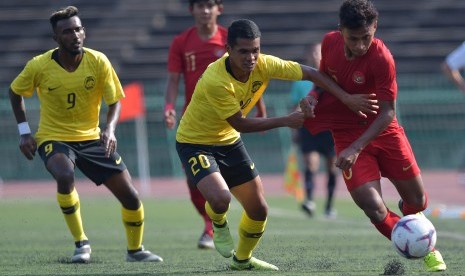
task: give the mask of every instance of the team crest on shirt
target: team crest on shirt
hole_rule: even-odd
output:
[[[258,91],[262,85],[264,83],[261,81],[254,81],[252,84],[252,93],[254,93]]]
[[[85,78],[84,87],[87,89],[85,90],[90,90],[94,88],[95,86],[95,78],[93,76],[89,76]]]
[[[365,82],[365,77],[363,73],[359,71],[355,71],[353,75],[353,81],[357,84],[364,84]]]

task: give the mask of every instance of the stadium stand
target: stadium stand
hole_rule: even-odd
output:
[[[0,94],[0,114],[3,118],[0,127],[4,130],[0,136],[0,153],[12,159],[0,171],[0,177],[6,178],[44,176],[41,163],[36,160],[32,166],[20,156],[16,146],[17,140],[16,128],[7,97],[8,85],[30,58],[54,46],[48,21],[49,14],[57,8],[71,4],[76,5],[81,11],[84,26],[88,26],[86,46],[100,50],[108,55],[124,84],[136,80],[144,82],[146,99],[150,152],[155,152],[150,157],[152,175],[181,175],[176,155],[166,141],[173,138],[173,134],[166,131],[161,120],[168,48],[174,35],[191,25],[192,20],[187,7],[187,0],[84,0],[70,1],[42,0],[0,1],[0,60],[0,86],[4,92]],[[378,36],[383,39],[391,50],[396,60],[401,91],[398,103],[400,118],[406,129],[422,167],[457,167],[465,152],[459,138],[465,134],[465,99],[444,79],[439,70],[439,65],[445,56],[465,39],[463,32],[464,28],[465,0],[391,0],[387,1],[374,1],[380,12]],[[225,0],[225,13],[219,19],[220,23],[227,26],[234,19],[249,18],[258,23],[262,31],[262,52],[299,61],[307,43],[319,40],[328,31],[337,28],[337,11],[341,0],[289,0],[285,1],[269,0]],[[284,160],[290,141],[286,130],[275,130],[262,134],[248,134],[243,136],[252,146],[251,152],[264,172],[276,172],[283,169],[283,164],[275,160]],[[285,93],[278,92],[289,89],[288,85],[277,82],[272,84],[266,98],[269,115],[282,114],[289,110]],[[129,168],[136,172],[136,161],[132,122],[121,124],[120,152],[126,157]],[[30,120],[37,118],[37,102],[32,101],[28,105]],[[274,157],[267,156],[274,148],[279,148]],[[269,142],[266,147],[258,146],[264,138]]]
[[[98,1],[82,0],[73,2],[81,9],[84,24],[89,27],[86,45],[99,49],[106,53],[115,65],[123,81],[130,81],[136,79],[152,81],[164,79],[167,50],[174,35],[191,24],[191,19],[184,0],[135,0],[131,1],[113,0],[102,0]],[[459,0],[429,1],[415,0],[407,1],[394,0],[390,1],[377,1],[376,5],[381,13],[378,35],[387,43],[396,59],[399,74],[408,73],[436,73],[439,63],[445,55],[463,40],[463,30],[465,23],[462,18],[465,7],[465,2]],[[303,48],[310,41],[319,40],[325,32],[337,28],[337,10],[341,0],[314,0],[262,1],[237,0],[225,2],[226,13],[220,19],[221,24],[228,25],[232,20],[243,17],[251,18],[259,24],[263,33],[263,51],[285,58],[299,60]],[[0,83],[8,83],[30,57],[56,45],[50,38],[50,26],[45,22],[51,12],[57,8],[57,1],[50,0],[37,2],[32,0],[19,0],[17,1],[1,1],[0,6],[0,37],[2,44],[0,55],[3,61],[0,68]],[[61,7],[72,1],[60,1]]]

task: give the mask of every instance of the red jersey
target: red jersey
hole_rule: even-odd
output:
[[[395,65],[392,55],[388,49],[380,39],[374,38],[372,43],[368,51],[365,55],[349,60],[346,59],[344,51],[344,43],[343,38],[339,31],[334,31],[325,35],[322,42],[322,58],[319,70],[325,73],[338,83],[338,85],[348,93],[353,94],[368,94],[375,93],[378,100],[392,101],[396,99],[397,93],[397,89]],[[304,125],[313,133],[317,133],[324,130],[352,129],[357,126],[364,130],[368,128],[378,115],[369,115],[366,119],[362,118],[351,110],[329,92],[325,92],[320,97],[317,105],[315,111],[316,118],[307,120]],[[398,125],[395,117],[390,126]]]
[[[203,41],[198,35],[196,27],[191,27],[174,38],[169,50],[168,65],[168,71],[171,72],[183,74],[185,89],[185,100],[184,111],[190,101],[195,88],[196,83],[209,64],[221,57],[226,52],[225,45],[227,41],[227,29],[219,25],[217,31],[210,39]]]

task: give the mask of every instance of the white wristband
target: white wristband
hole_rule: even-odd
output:
[[[30,134],[31,132],[28,122],[23,122],[18,124],[18,130],[20,135]]]

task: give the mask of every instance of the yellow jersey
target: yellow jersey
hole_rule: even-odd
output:
[[[123,89],[115,71],[107,57],[102,53],[85,47],[83,58],[77,69],[73,72],[68,72],[53,59],[52,54],[58,49],[53,49],[35,57],[28,62],[23,70],[11,84],[11,88],[14,93],[26,97],[31,97],[36,90],[40,104],[40,117],[38,130],[35,136],[38,145],[48,140],[65,141],[82,141],[98,139],[100,131],[99,126],[99,115],[101,104],[103,98],[106,104],[110,105],[115,103],[124,97]]]
[[[176,138],[177,142],[207,145],[226,145],[233,144],[241,135],[225,120],[241,110],[244,116],[246,116],[263,94],[271,79],[294,80],[302,80],[302,71],[300,65],[293,61],[287,61],[270,55],[260,54],[255,68],[251,73],[247,82],[243,83],[237,80],[226,71],[226,63],[227,55],[210,64],[198,81],[193,94],[191,101],[182,117],[177,131]]]

